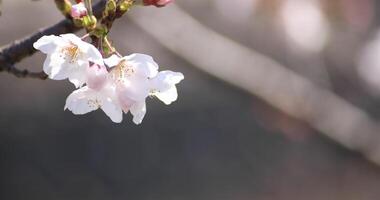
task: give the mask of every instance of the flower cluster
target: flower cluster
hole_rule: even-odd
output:
[[[121,57],[116,54],[104,59],[97,48],[81,39],[73,34],[65,34],[58,36],[52,35],[48,36],[44,36],[34,43],[33,47],[48,55],[43,65],[43,69],[50,79],[57,80],[67,79],[74,84],[77,89],[69,95],[66,101],[65,109],[70,110],[73,114],[81,115],[101,108],[112,121],[117,123],[121,123],[123,113],[130,111],[133,116],[133,122],[137,124],[141,123],[146,113],[146,105],[145,101],[148,96],[156,97],[166,104],[170,104],[177,99],[177,91],[176,86],[184,77],[182,73],[169,71],[158,71],[158,64],[154,61],[152,57],[144,54],[132,54],[128,56]]]

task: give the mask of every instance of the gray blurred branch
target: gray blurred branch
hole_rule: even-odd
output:
[[[229,39],[206,27],[178,7],[172,5],[163,12],[134,12],[130,19],[158,40],[161,44],[202,70],[212,75],[263,99],[274,107],[290,115],[306,122],[333,140],[346,147],[360,152],[375,163],[380,164],[380,130],[376,122],[364,111],[348,102],[331,91],[320,87],[309,80],[290,70],[272,59]],[[185,28],[192,31],[183,31]]]
[[[37,51],[33,47],[33,43],[37,40],[44,35],[57,35],[77,31],[82,28],[75,26],[71,19],[64,19],[56,24],[41,30],[20,40],[15,41],[0,48],[0,71],[6,71],[18,77],[27,77],[45,79],[47,75],[42,72],[31,72],[27,70],[20,70],[15,67],[15,64],[19,62],[23,59],[35,53]],[[93,9],[95,17],[100,17],[102,13],[105,3],[105,1],[101,1],[94,5]]]

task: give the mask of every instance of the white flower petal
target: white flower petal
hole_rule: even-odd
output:
[[[69,33],[70,34],[64,34],[60,35],[61,37],[65,39],[69,42],[72,43],[77,46],[82,54],[82,59],[85,59],[86,61],[90,61],[100,65],[103,65],[103,59],[101,54],[97,48],[91,44],[84,41],[82,41],[82,39],[73,34]]]
[[[118,56],[114,54],[110,56],[111,57],[106,58],[103,60],[104,62],[108,67],[112,67],[118,65],[121,60],[122,59]]]
[[[87,113],[98,109],[98,106],[96,106],[95,102],[97,102],[96,93],[87,87],[84,87],[77,90],[76,90],[67,97],[65,107],[64,109],[68,109],[69,110],[74,114],[78,115],[82,115]]]
[[[168,105],[177,100],[178,96],[176,87],[174,86],[172,86],[172,87],[165,91],[155,93],[155,96],[167,105]]]
[[[121,108],[119,104],[116,101],[109,97],[105,97],[107,98],[103,98],[102,103],[102,104],[101,108],[112,121],[116,123],[120,123],[122,121],[122,117],[123,113]]]
[[[48,55],[45,60],[43,66],[43,70],[46,74],[50,75],[51,74],[52,66],[51,61],[51,57],[52,56]]]
[[[73,34],[69,33],[70,34],[64,34],[60,35],[61,37],[74,44],[77,45],[81,52],[84,53],[84,59],[95,63],[101,65],[103,65],[103,59],[101,54],[97,48],[91,44],[90,44],[86,42],[82,41],[82,39]]]
[[[141,101],[145,99],[145,98],[149,96],[149,84],[148,79],[146,79],[138,77],[128,77],[130,78],[124,80],[124,82],[117,87],[117,91],[121,96],[125,96],[130,99],[134,101]]]
[[[97,48],[91,44],[87,43],[84,44],[81,49],[84,51],[87,59],[92,62],[99,65],[104,65],[103,58],[101,54]]]
[[[86,43],[83,41],[81,41],[83,40],[74,34],[70,33],[66,34],[61,34],[60,37],[61,37],[67,41],[67,42],[71,42],[75,44],[76,45],[81,46],[82,43]]]
[[[57,80],[62,80],[68,78],[68,77],[70,73],[70,67],[69,67],[65,65],[66,61],[57,53],[52,53],[54,54],[49,55],[47,59],[44,64],[44,72],[48,74],[50,79]],[[46,68],[46,72],[45,70]]]
[[[148,55],[135,53],[125,57],[123,59],[127,60],[129,64],[133,65],[136,71],[136,73],[138,76],[147,77],[151,78],[157,75],[158,71],[158,64],[154,61],[152,57]]]
[[[130,111],[133,116],[133,122],[136,124],[141,124],[142,121],[146,113],[146,106],[145,101],[140,101],[142,102],[137,102],[131,106]]]
[[[64,43],[60,37],[54,35],[50,35],[48,36],[44,36],[42,37],[33,44],[33,46],[34,48],[39,50],[46,54],[47,54],[51,53],[55,51],[57,47],[58,46],[63,43]]]
[[[162,71],[158,73],[157,76],[152,79],[151,79],[150,83],[153,90],[157,90],[158,91],[163,92],[169,89],[176,84],[178,84],[182,79],[183,81],[184,77],[182,73],[170,71]]]
[[[84,69],[74,69],[70,74],[68,77],[69,81],[74,84],[76,88],[78,88],[84,85],[86,81],[86,74],[85,67],[82,68]]]
[[[170,82],[172,84],[177,84],[184,79],[184,75],[183,74],[179,72],[175,72],[167,70],[165,71],[161,71],[160,74],[164,74],[167,78],[169,83]]]

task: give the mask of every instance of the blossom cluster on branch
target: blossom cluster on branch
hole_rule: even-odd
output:
[[[127,113],[130,111],[133,116],[133,122],[137,124],[141,123],[146,113],[146,97],[156,97],[168,105],[175,101],[178,96],[176,86],[184,77],[182,73],[170,71],[158,71],[159,66],[150,55],[136,53],[126,56],[121,56],[110,43],[107,37],[110,28],[118,10],[123,5],[131,6],[138,1],[129,0],[116,2],[112,0],[109,0],[105,9],[107,15],[98,24],[96,18],[91,15],[91,11],[86,8],[92,5],[87,5],[91,1],[79,2],[71,7],[70,14],[74,19],[84,20],[86,16],[87,18],[96,20],[92,23],[83,23],[88,33],[85,37],[80,38],[71,33],[58,35],[60,36],[52,35],[43,36],[33,44],[34,48],[47,55],[43,65],[43,70],[48,76],[48,78],[55,80],[62,80],[67,79],[74,84],[77,89],[68,96],[66,101],[65,108],[69,110],[74,114],[80,115],[85,114],[98,109],[102,109],[105,113],[113,122],[120,123],[123,117],[123,113]],[[145,0],[141,2],[144,5],[154,5],[160,8],[170,2],[170,0]],[[89,36],[92,39],[90,44],[84,40]]]

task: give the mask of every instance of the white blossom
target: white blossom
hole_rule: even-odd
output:
[[[116,92],[121,106],[126,114],[129,110],[133,116],[134,123],[139,124],[141,123],[146,113],[146,105],[145,101],[148,96],[155,96],[161,100],[166,104],[170,104],[177,99],[177,91],[175,85],[181,81],[184,77],[181,73],[166,71],[158,72],[158,65],[151,56],[140,54],[133,54],[124,57],[112,56],[103,61],[110,67],[113,67],[111,73],[116,86]]]
[[[110,67],[114,67],[111,69],[111,73],[116,89],[116,93],[121,107],[126,114],[129,110],[133,116],[133,122],[137,124],[141,123],[145,115],[146,111],[146,107],[145,100],[149,95],[149,79],[155,77],[158,72],[158,64],[154,61],[152,57],[147,55],[141,54],[134,54],[120,58],[115,55],[111,56],[103,61]]]
[[[78,89],[74,91],[67,97],[64,109],[70,110],[73,114],[82,115],[96,110],[100,108],[114,123],[121,123],[123,113],[131,112],[134,124],[140,124],[146,113],[146,98],[150,96],[156,97],[168,105],[175,101],[178,96],[176,86],[184,77],[182,73],[169,71],[164,71],[158,72],[158,65],[151,56],[143,54],[132,54],[128,56],[121,57],[114,55],[108,58],[104,59],[98,50],[92,45],[83,41],[73,34],[65,34],[58,36],[44,36],[34,43],[34,47],[47,55],[43,68],[44,72],[52,79],[56,80],[60,80],[68,78]],[[111,68],[108,71],[104,64]]]
[[[81,88],[76,90],[67,97],[65,108],[63,109],[68,109],[74,114],[78,115],[82,115],[95,110],[101,108],[112,121],[119,124],[122,120],[122,110],[120,106],[119,102],[115,94],[115,85],[111,83],[107,71],[104,66],[93,65],[87,69],[87,79],[86,81],[87,85]]]
[[[77,88],[82,86],[86,80],[86,70],[89,65],[89,61],[95,63],[99,65],[104,65],[102,56],[98,49],[92,45],[88,43],[81,40],[80,38],[73,34],[63,34],[59,36],[50,35],[42,37],[32,45],[37,49],[48,55],[44,63],[43,68],[44,72],[48,75],[50,79],[58,80],[62,80],[68,78]]]
[[[157,74],[157,76],[153,78],[149,81],[150,85],[150,94],[155,96],[167,105],[168,105],[177,100],[178,96],[177,92],[176,85],[177,84],[184,79],[184,77],[182,73],[169,71],[162,71]]]

